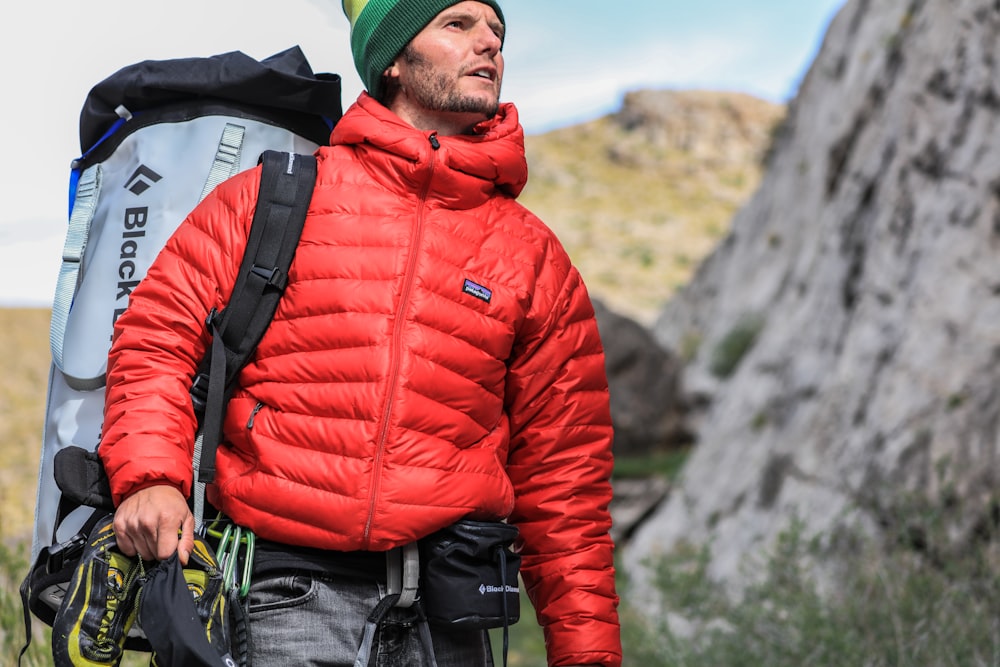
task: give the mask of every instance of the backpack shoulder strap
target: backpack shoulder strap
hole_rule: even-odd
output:
[[[240,371],[250,359],[273,317],[288,280],[288,271],[300,238],[316,177],[315,156],[266,150],[261,156],[262,172],[257,205],[245,252],[229,302],[221,312],[210,314],[207,324],[212,334],[212,343],[202,362],[191,389],[192,399],[202,427],[197,440],[194,458],[196,523],[201,521],[199,494],[204,494],[204,485],[214,481],[216,450],[221,439],[225,405]]]
[[[257,206],[251,226],[246,249],[229,302],[221,312],[210,314],[208,325],[214,335],[217,331],[225,344],[227,368],[225,386],[230,389],[242,368],[249,360],[272,320],[279,300],[287,284],[289,268],[295,253],[311,197],[316,174],[315,158],[311,155],[266,151],[261,156],[262,172]],[[201,371],[207,367],[203,360]]]

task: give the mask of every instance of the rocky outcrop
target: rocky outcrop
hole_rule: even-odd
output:
[[[658,168],[669,155],[683,154],[687,168],[716,172],[735,166],[759,165],[771,143],[773,129],[784,114],[783,107],[749,95],[732,92],[696,90],[683,91],[665,90],[638,90],[625,95],[621,110],[612,117],[625,132],[609,152],[612,159],[641,167]]]
[[[1000,266],[996,254],[1000,248],[1000,4],[991,0],[849,0],[834,20],[780,132],[760,189],[734,219],[730,234],[661,313],[654,328],[657,338],[666,348],[697,350],[683,377],[687,388],[712,400],[698,423],[699,443],[670,499],[637,531],[625,555],[628,571],[638,571],[645,558],[688,540],[713,544],[712,574],[739,581],[748,556],[760,551],[796,517],[812,532],[825,535],[848,520],[877,529],[888,524],[901,497],[918,495],[943,507],[956,546],[973,539],[998,521],[1000,464]]]
[[[594,299],[594,306],[605,352],[605,363],[610,390],[611,408],[615,433],[614,447],[616,456],[643,455],[691,443],[692,435],[686,423],[687,405],[680,386],[681,363],[675,356],[657,344],[650,331],[636,322],[611,310],[599,300]]]
[[[773,129],[785,115],[785,107],[736,92],[645,90],[628,93],[619,112],[585,123],[525,138],[531,178],[519,200],[553,228],[579,269],[591,293],[624,315],[650,326],[675,287],[688,282],[697,264],[709,253],[726,231],[734,213],[754,192],[763,172],[762,159],[771,143]]]

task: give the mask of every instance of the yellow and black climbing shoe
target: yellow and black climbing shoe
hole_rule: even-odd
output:
[[[76,570],[53,622],[52,633],[52,649],[56,667],[69,666],[98,667],[119,665],[126,640],[135,621],[138,608],[138,600],[144,575],[144,564],[140,558],[126,556],[118,550],[113,528],[113,516],[109,515],[96,525],[89,537]]]
[[[198,616],[205,628],[207,639],[220,656],[226,656],[229,652],[229,635],[227,607],[227,597],[225,593],[223,576],[215,555],[205,540],[196,535],[194,541],[194,547],[189,557],[188,563],[183,570],[183,576],[194,601]]]

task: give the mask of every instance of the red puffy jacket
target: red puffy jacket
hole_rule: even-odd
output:
[[[591,304],[580,277],[551,231],[515,200],[527,179],[522,130],[510,104],[473,136],[437,136],[412,128],[364,93],[336,126],[329,146],[318,150],[319,176],[287,288],[272,322],[229,405],[210,501],[239,523],[274,541],[338,550],[384,550],[410,542],[460,518],[507,518],[519,528],[524,580],[546,634],[551,664],[621,663],[609,513],[612,432],[603,354]],[[187,390],[208,341],[203,322],[210,310],[225,305],[244,249],[260,175],[254,168],[221,185],[184,222],[161,253],[117,323],[109,362],[105,428],[100,450],[117,501],[142,487],[167,482],[189,495],[195,421]]]

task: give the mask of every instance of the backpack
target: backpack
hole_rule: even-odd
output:
[[[315,177],[314,149],[327,143],[332,127],[341,116],[340,77],[334,74],[314,74],[299,47],[294,47],[258,62],[238,51],[210,57],[141,62],[124,68],[91,88],[79,117],[82,155],[71,164],[69,221],[49,333],[52,355],[40,460],[30,569],[20,587],[29,642],[31,613],[51,626],[91,528],[113,509],[108,483],[96,452],[102,430],[106,365],[114,323],[163,245],[190,210],[224,180],[261,162],[263,169],[258,203],[247,248],[229,304],[206,321],[213,338],[191,392],[200,425],[195,457],[196,503],[212,477],[226,399],[242,366],[249,360],[276,308],[298,240]],[[147,650],[142,636],[131,638],[126,648]]]

